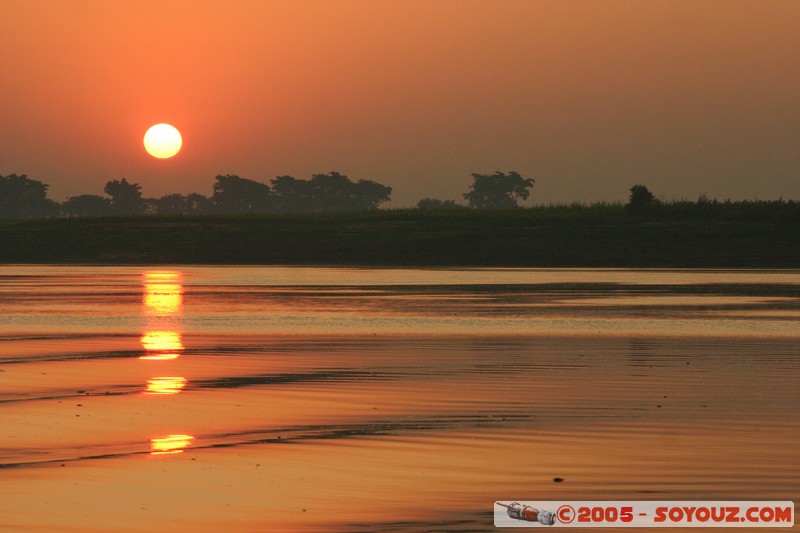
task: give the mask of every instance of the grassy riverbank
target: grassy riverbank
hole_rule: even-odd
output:
[[[646,217],[626,217],[622,206],[546,207],[497,212],[464,210],[426,212],[402,210],[344,214],[56,219],[18,221],[0,220],[0,263],[59,263],[66,262],[118,264],[142,263],[203,264],[318,264],[455,266],[620,267],[737,267],[800,268],[800,212],[796,205],[777,209],[748,209],[708,206],[704,209],[692,206],[664,208]]]

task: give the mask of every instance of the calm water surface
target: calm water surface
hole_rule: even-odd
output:
[[[738,500],[800,500],[800,271],[715,271],[482,269],[440,270],[249,267],[122,267],[2,266],[0,280],[0,531],[491,531],[494,500]]]

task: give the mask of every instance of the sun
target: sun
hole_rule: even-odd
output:
[[[180,151],[182,144],[182,138],[180,133],[176,128],[168,124],[163,123],[154,125],[148,129],[144,136],[143,140],[146,151],[154,157],[164,159],[172,157]]]

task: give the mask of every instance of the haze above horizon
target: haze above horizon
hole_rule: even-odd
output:
[[[528,203],[623,200],[632,184],[644,183],[664,198],[800,198],[800,58],[800,2],[713,0],[693,2],[616,0],[486,1],[215,1],[135,2],[6,0],[0,4],[0,60],[5,74],[0,90],[0,175],[22,173],[51,185],[50,197],[59,200],[81,193],[100,193],[108,179],[138,181],[152,196],[193,192],[209,194],[213,175],[232,174],[264,182],[283,174],[301,179],[336,169],[354,179],[375,180],[393,187],[391,207],[409,206],[424,197],[459,200],[471,182],[470,173],[514,170],[537,181]],[[175,125],[185,137],[182,151],[170,160],[156,160],[145,153],[141,140],[146,129],[160,121]]]

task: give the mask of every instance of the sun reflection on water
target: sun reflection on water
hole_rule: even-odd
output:
[[[147,386],[144,392],[146,394],[164,395],[177,394],[186,386],[187,382],[186,378],[180,377],[165,376],[163,377],[155,377],[147,381]]]
[[[189,446],[194,439],[193,436],[181,434],[171,434],[163,437],[151,438],[151,455],[157,455],[176,454],[183,453],[184,449]]]
[[[180,334],[174,331],[148,331],[141,338],[141,343],[147,353],[139,358],[141,359],[150,360],[168,360],[178,358],[184,349]]]
[[[182,273],[175,271],[149,271],[144,273],[144,304],[150,316],[166,316],[177,315],[181,313],[182,301]]]
[[[170,360],[179,357],[184,349],[181,337],[179,320],[182,313],[182,298],[183,294],[182,273],[177,271],[146,271],[143,275],[144,288],[143,292],[144,314],[147,320],[145,330],[141,337],[141,343],[146,352],[140,359],[155,360]]]

